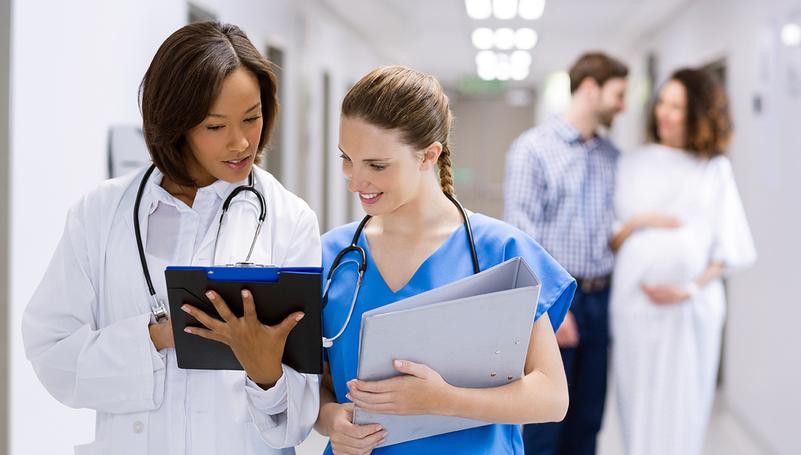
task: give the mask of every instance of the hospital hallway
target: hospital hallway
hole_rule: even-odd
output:
[[[801,455],[801,329],[801,299],[795,287],[801,247],[801,0],[76,0],[0,0],[0,320],[0,408],[0,455],[54,454],[97,453],[96,432],[109,434],[111,426],[95,429],[96,403],[74,409],[55,399],[93,391],[94,384],[79,390],[67,372],[45,387],[42,370],[33,366],[23,338],[23,313],[35,298],[62,236],[72,239],[70,227],[87,237],[86,243],[110,241],[84,225],[64,227],[71,207],[106,180],[141,172],[152,161],[144,135],[140,85],[159,48],[172,33],[188,24],[208,21],[235,24],[273,65],[279,111],[260,166],[298,198],[310,225],[323,233],[365,217],[365,199],[350,191],[340,138],[342,101],[353,85],[376,68],[400,64],[432,76],[440,83],[454,117],[447,143],[456,198],[470,211],[507,221],[544,246],[588,291],[597,284],[618,307],[610,311],[611,331],[620,331],[615,314],[644,316],[626,327],[634,333],[621,362],[610,353],[610,370],[621,364],[638,396],[662,403],[708,402],[714,383],[714,404],[702,455]],[[597,455],[645,455],[624,451],[615,382],[610,377]],[[642,305],[652,276],[674,284],[672,298],[700,303],[668,323],[654,317],[657,305]],[[92,296],[87,318],[118,317],[116,306],[107,313],[91,305],[116,304],[104,283],[106,270],[65,267],[94,285],[80,288]],[[138,261],[127,261],[125,292],[148,310],[150,291]],[[571,81],[570,71],[582,57],[603,54],[609,78],[599,82],[595,74]],[[146,418],[132,418],[113,428],[114,434],[146,441],[151,429]],[[687,368],[683,383],[651,380],[650,372],[665,372],[690,357],[707,368]],[[595,106],[587,133],[566,119],[581,99]],[[327,440],[315,432],[296,450],[299,455],[321,454]],[[609,153],[571,162],[560,151],[592,146]],[[693,93],[677,76],[683,68],[712,83]],[[563,200],[581,201],[572,218],[554,216]],[[603,274],[568,270],[583,262],[604,265]],[[71,340],[60,325],[39,325],[42,333]],[[139,336],[156,357],[152,335],[143,324]],[[80,325],[82,333],[103,334],[95,319]],[[674,121],[680,145],[660,137]],[[187,429],[188,407],[169,415]],[[590,177],[617,173],[617,182],[590,182]],[[652,413],[675,422],[688,415],[679,413]],[[675,197],[649,200],[643,188]],[[704,221],[682,223],[685,208]],[[525,132],[551,131],[552,142]],[[702,119],[696,117],[702,103],[713,105]],[[59,323],[77,322],[74,314],[62,314]],[[587,234],[581,246],[566,235]],[[667,99],[678,89],[683,105]],[[132,235],[128,246],[132,254],[139,251]],[[222,162],[239,167],[238,156]],[[538,229],[544,219],[561,221]],[[186,128],[174,144],[185,144]],[[700,272],[713,274],[699,285]],[[707,191],[711,181],[724,190]],[[148,398],[158,400],[158,384]],[[70,302],[53,302],[60,311]]]

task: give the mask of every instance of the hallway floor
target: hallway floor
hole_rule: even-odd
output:
[[[770,455],[758,447],[748,436],[737,421],[726,409],[723,400],[719,397],[715,405],[705,444],[704,455]],[[603,429],[599,438],[599,448],[598,455],[622,455],[623,451],[616,411],[614,394],[609,394]],[[297,455],[321,455],[328,439],[314,432],[297,450]]]

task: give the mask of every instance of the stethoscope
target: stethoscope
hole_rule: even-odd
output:
[[[343,334],[349,323],[356,303],[367,265],[366,251],[358,245],[358,241],[362,233],[364,228],[371,218],[368,214],[362,219],[355,232],[350,244],[341,250],[335,258],[328,273],[326,282],[323,293],[323,301],[322,308],[324,309],[327,304],[327,298],[329,289],[332,283],[333,278],[338,268],[346,264],[355,263],[358,268],[358,276],[355,290],[353,294],[348,313],[344,323],[336,335],[330,338],[323,337],[323,346],[330,349],[333,345],[333,342]],[[470,222],[465,210],[463,206],[452,196],[446,193],[447,197],[458,209],[463,219],[463,223],[468,239],[474,273],[479,273],[480,269],[474,240]],[[342,263],[342,258],[350,252],[354,252],[358,255],[358,259],[351,259]]]
[[[156,165],[151,165],[145,173],[139,186],[133,210],[134,228],[140,261],[151,298],[151,311],[158,324],[168,319],[167,307],[156,295],[149,271],[143,245],[138,214],[143,193],[147,182]],[[253,172],[249,173],[247,185],[237,186],[224,201],[214,244],[214,249],[212,255],[212,264],[216,264],[216,257],[217,245],[226,214],[233,199],[240,193],[244,191],[253,193],[258,200],[260,212],[256,229],[245,261],[235,264],[239,266],[252,265],[250,259],[266,216],[266,202],[262,193],[255,188]]]

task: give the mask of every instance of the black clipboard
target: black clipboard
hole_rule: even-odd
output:
[[[195,318],[180,309],[183,304],[190,304],[219,319],[219,315],[205,295],[206,290],[213,290],[221,296],[235,315],[242,316],[241,289],[247,289],[253,294],[259,320],[266,325],[277,325],[293,312],[303,311],[306,315],[288,335],[282,362],[301,373],[322,374],[321,284],[321,268],[309,267],[282,268],[272,267],[183,267],[169,266],[165,271],[172,327],[174,336],[178,367],[184,369],[229,370],[244,370],[228,345],[184,332],[186,326],[202,326]]]

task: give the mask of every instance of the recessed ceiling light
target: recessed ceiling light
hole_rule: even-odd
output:
[[[472,42],[475,47],[479,49],[489,49],[493,47],[494,39],[494,32],[488,28],[482,27],[474,30],[472,34]]]
[[[519,0],[519,14],[521,18],[528,20],[532,20],[539,19],[543,15],[544,11],[545,4],[545,0]]]
[[[538,36],[535,30],[528,28],[521,28],[515,31],[515,36],[516,46],[518,49],[527,50],[533,49],[536,45],[538,40]]]
[[[477,73],[479,77],[483,80],[494,80],[496,76],[495,65],[491,65],[477,66]]]
[[[467,13],[470,18],[479,20],[486,19],[490,17],[492,13],[492,4],[491,0],[465,0],[465,5]]]
[[[478,52],[475,59],[476,65],[480,67],[485,66],[493,66],[496,62],[496,58],[495,53],[491,51],[486,50],[484,51]]]
[[[801,45],[801,25],[794,23],[788,23],[783,26],[781,32],[781,37],[782,43],[786,46],[791,46],[795,47]]]
[[[503,20],[515,18],[517,14],[517,0],[493,0],[492,5],[492,12],[495,18]]]
[[[516,40],[515,31],[510,28],[500,28],[495,31],[494,41],[497,48],[503,50],[508,50],[513,48],[516,44]]]
[[[509,60],[514,67],[526,67],[530,66],[531,62],[531,55],[525,51],[519,50],[512,53]]]

